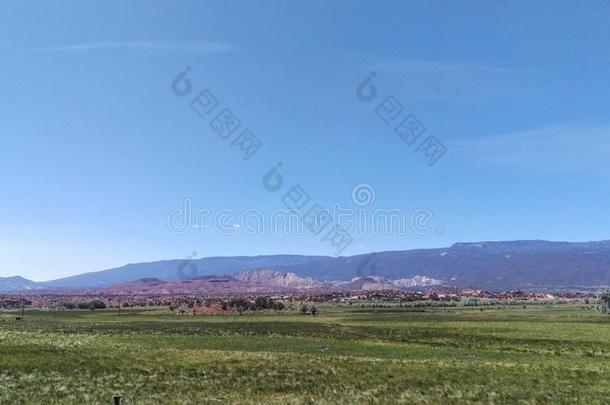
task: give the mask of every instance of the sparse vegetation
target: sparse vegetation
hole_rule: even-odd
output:
[[[27,311],[24,321],[15,322],[15,312],[0,313],[0,403],[110,403],[113,392],[122,392],[126,403],[371,403],[461,403],[469,402],[498,403],[604,403],[610,395],[610,342],[607,338],[610,319],[580,302],[566,304],[524,305],[465,307],[391,307],[361,308],[356,305],[303,304],[279,316],[273,311],[248,311],[241,315],[176,316],[167,308],[124,309],[120,317],[115,310],[75,311]],[[316,317],[300,315],[305,305],[309,314],[314,305],[319,309]]]

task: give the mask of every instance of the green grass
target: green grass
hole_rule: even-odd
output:
[[[498,309],[460,308],[437,309],[407,308],[369,309],[322,306],[318,317],[286,313],[280,315],[252,314],[241,316],[214,316],[178,317],[163,309],[122,311],[121,317],[114,311],[27,312],[24,321],[15,320],[16,313],[0,313],[0,403],[111,403],[113,392],[123,393],[125,404],[176,403],[449,403],[606,403],[610,397],[610,318],[578,305],[536,306]]]

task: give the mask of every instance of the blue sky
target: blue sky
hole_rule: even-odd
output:
[[[38,281],[137,262],[186,257],[196,250],[199,256],[290,253],[333,255],[333,248],[318,237],[303,235],[221,235],[212,228],[177,236],[165,226],[168,212],[190,200],[194,209],[259,209],[266,214],[282,206],[281,193],[268,192],[262,185],[262,176],[279,161],[287,185],[301,185],[315,202],[353,207],[352,192],[355,185],[366,183],[374,189],[375,199],[366,209],[399,209],[408,213],[423,207],[435,215],[430,223],[440,230],[429,235],[358,233],[343,254],[444,246],[460,241],[538,239],[579,241],[609,239],[610,121],[610,5],[605,2],[380,2],[342,1],[282,2],[42,2],[14,1],[0,4],[0,44],[3,91],[0,97],[0,183],[5,194],[0,201],[0,277],[19,274]],[[219,137],[189,106],[192,96],[207,87],[264,145],[248,160],[242,160],[237,149]],[[391,94],[446,146],[446,154],[431,168],[416,147],[405,144],[374,112],[378,101]],[[365,104],[356,97],[356,87],[373,71],[380,99]],[[171,90],[172,80],[188,66],[194,93],[178,98]]]

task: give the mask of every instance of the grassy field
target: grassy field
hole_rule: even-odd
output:
[[[607,403],[610,397],[610,318],[579,305],[535,306],[494,309],[466,308],[436,309],[368,309],[321,306],[319,316],[315,317],[293,313],[228,316],[218,315],[179,317],[164,309],[113,311],[26,312],[25,320],[17,321],[15,313],[0,313],[0,403],[111,403],[114,392],[122,393],[125,404],[176,403],[449,403],[481,402],[486,403]]]

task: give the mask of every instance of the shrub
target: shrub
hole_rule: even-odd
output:
[[[94,300],[90,302],[90,308],[93,309],[105,309],[107,306],[103,301],[99,300]]]
[[[78,308],[81,309],[88,309],[92,310],[97,309],[105,309],[106,305],[103,301],[99,300],[94,300],[92,301],[86,302],[82,302],[78,303]]]

